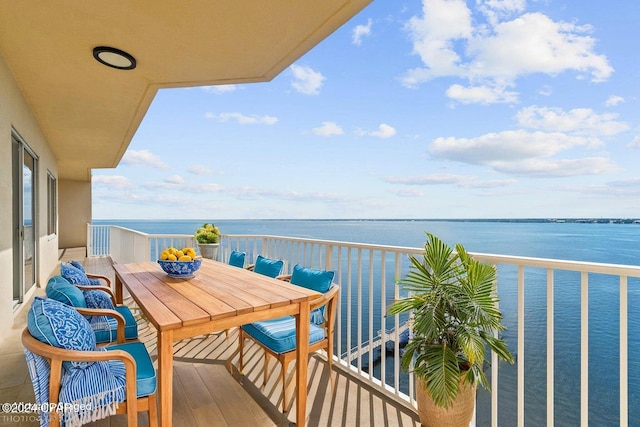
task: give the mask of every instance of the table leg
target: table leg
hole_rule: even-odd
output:
[[[116,303],[119,304],[123,304],[123,286],[122,282],[119,277],[116,273],[115,280],[115,291]]]
[[[297,389],[296,410],[296,423],[297,427],[305,427],[306,423],[307,380],[308,368],[308,354],[309,344],[310,322],[310,310],[308,301],[300,302],[300,312],[295,316],[296,320],[296,356],[297,360],[296,367]]]
[[[159,411],[160,427],[172,427],[172,398],[173,364],[173,330],[167,331],[158,331],[158,383]]]

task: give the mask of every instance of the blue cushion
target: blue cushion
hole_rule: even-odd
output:
[[[59,348],[84,351],[96,349],[95,335],[87,320],[73,308],[61,302],[48,298],[35,297],[27,317],[27,326],[32,336],[40,341]],[[66,369],[83,368],[94,362],[64,362]]]
[[[46,293],[47,297],[54,299],[58,301],[74,307],[86,308],[87,306],[83,292],[74,285],[69,282],[61,276],[55,276],[50,278],[46,287]]]
[[[235,266],[236,267],[243,268],[244,266],[246,253],[237,251],[235,251],[235,250],[231,252],[229,260],[229,265]]]
[[[147,396],[155,393],[157,384],[156,379],[156,372],[153,366],[153,363],[144,344],[139,342],[133,342],[122,344],[109,346],[106,350],[123,350],[129,353],[136,361],[136,369],[137,397]]]
[[[293,284],[307,288],[322,293],[326,293],[331,286],[334,276],[334,271],[328,271],[316,270],[302,267],[295,264],[290,281]]]
[[[310,269],[295,265],[292,274],[290,281],[293,284],[317,291],[321,293],[327,292],[331,286],[334,276],[334,272]],[[324,317],[325,305],[316,309],[312,310],[310,315],[312,323],[319,325],[324,322]]]
[[[248,334],[266,347],[279,354],[287,352],[296,348],[295,319],[293,316],[286,316],[280,318],[251,323],[242,326],[242,329]],[[324,329],[311,323],[309,340],[310,344],[321,340],[325,338],[325,333]]]
[[[105,316],[109,328],[102,327],[94,329],[97,343],[115,342],[117,339],[117,320],[112,317]],[[137,323],[133,315],[127,306],[122,305],[115,307],[115,310],[123,316],[125,320],[125,339],[129,340],[138,338],[138,332]]]
[[[275,278],[279,275],[282,269],[284,262],[281,260],[274,260],[263,257],[258,255],[253,271],[260,274],[271,277]]]
[[[92,285],[85,273],[81,270],[69,264],[65,263],[61,263],[60,270],[63,277],[73,284],[80,285]]]

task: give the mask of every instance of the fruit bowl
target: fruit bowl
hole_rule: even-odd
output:
[[[157,261],[160,265],[162,269],[166,272],[169,277],[176,278],[190,278],[194,276],[194,272],[200,268],[203,259],[198,258],[191,261],[181,261],[159,260]]]

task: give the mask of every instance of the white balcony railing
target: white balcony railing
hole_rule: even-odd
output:
[[[517,360],[516,367],[500,363],[493,354],[489,373],[493,393],[479,392],[477,409],[478,425],[525,425],[525,408],[527,424],[553,426],[558,419],[562,425],[629,425],[629,355],[640,351],[638,340],[633,341],[633,349],[629,349],[630,326],[628,312],[630,296],[640,303],[640,267],[474,253],[473,257],[497,266],[500,303],[507,329],[503,336]],[[409,271],[408,255],[421,255],[422,249],[298,238],[257,235],[224,235],[218,259],[225,261],[232,250],[246,251],[249,263],[258,255],[284,260],[287,273],[296,265],[336,271],[335,281],[341,285],[340,303],[337,312],[336,342],[333,356],[339,366],[373,385],[390,398],[415,404],[413,376],[400,371],[401,335],[407,319],[400,316],[386,316],[388,305],[401,294],[396,282]],[[159,250],[167,246],[193,246],[192,235],[150,235],[118,227],[109,227],[109,233],[99,227],[90,227],[89,240],[90,255],[106,254],[94,249],[109,246],[109,253],[117,262],[131,262],[154,259]],[[604,368],[593,369],[588,362],[603,363],[599,351],[608,346],[614,349],[613,361],[608,359]],[[595,338],[603,326],[607,342],[603,345]],[[603,394],[618,407],[607,409],[603,402]],[[632,316],[634,332],[640,333],[639,320]],[[640,422],[635,395],[635,426]],[[604,326],[599,322],[604,314],[608,323]],[[109,238],[109,245],[101,243]]]

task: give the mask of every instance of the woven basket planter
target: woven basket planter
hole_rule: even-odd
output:
[[[468,427],[474,415],[476,392],[476,387],[468,384],[460,384],[456,400],[449,408],[437,407],[429,394],[426,390],[424,382],[421,378],[417,378],[416,383],[416,398],[418,406],[418,411],[420,420],[423,427]]]

